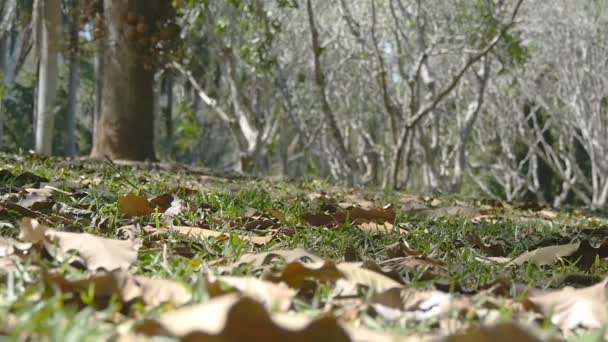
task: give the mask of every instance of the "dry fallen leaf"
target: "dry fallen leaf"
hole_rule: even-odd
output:
[[[147,306],[154,307],[162,304],[169,303],[175,306],[181,306],[189,302],[192,297],[191,293],[182,285],[172,280],[151,278],[138,276],[134,276],[123,270],[117,270],[110,272],[100,272],[85,279],[75,280],[68,280],[62,275],[49,275],[47,281],[56,286],[64,293],[71,293],[78,294],[86,291],[93,285],[96,299],[110,299],[111,296],[117,294],[123,303],[131,303],[134,301],[140,301]]]
[[[235,269],[245,265],[251,265],[252,270],[256,271],[280,261],[286,263],[298,262],[305,263],[309,262],[316,263],[322,262],[323,259],[312,254],[303,249],[297,248],[292,250],[281,250],[268,252],[245,254],[236,262],[229,266],[221,269],[221,273],[226,272],[230,272]]]
[[[380,224],[387,222],[392,225],[394,223],[396,215],[394,209],[390,208],[377,208],[365,209],[357,207],[347,208],[343,208],[339,206],[329,205],[325,205],[323,212],[313,213],[305,213],[301,216],[303,220],[312,226],[333,226],[343,224],[348,220],[350,223],[359,224],[367,222],[374,222]]]
[[[104,269],[110,271],[117,269],[127,269],[136,262],[140,242],[132,240],[117,240],[100,237],[85,233],[78,233],[62,232],[48,229],[45,234],[44,246],[48,253],[54,258],[60,262],[71,260],[79,260],[86,266],[88,270],[94,271],[100,269]]]
[[[492,258],[487,258],[499,263],[503,263],[507,260],[507,266],[516,265],[521,265],[527,262],[539,265],[549,265],[554,263],[565,257],[569,256],[576,252],[579,249],[580,243],[574,243],[554,246],[542,247],[538,249],[524,253],[512,260],[500,257]]]
[[[519,326],[512,323],[502,323],[497,325],[488,327],[474,327],[463,333],[450,336],[445,340],[448,342],[484,342],[488,341],[497,342],[510,342],[514,341],[523,342],[540,342],[541,340]]]
[[[363,263],[355,262],[357,263],[350,263],[346,262],[344,263],[340,263],[336,265],[337,269],[342,273],[345,279],[355,284],[364,286],[372,290],[377,293],[394,288],[403,288],[402,284],[382,274],[362,267]]]
[[[122,196],[118,198],[120,211],[127,216],[139,217],[140,216],[147,216],[154,213],[155,209],[150,203],[145,196],[141,196],[130,193],[128,195]]]
[[[541,312],[555,324],[566,330],[571,330],[578,327],[591,328],[599,328],[608,323],[608,277],[601,282],[589,287],[578,289],[568,287],[545,294],[529,297],[524,302],[529,307]]]
[[[22,241],[32,243],[37,243],[45,239],[45,232],[49,229],[46,225],[39,222],[38,220],[26,217],[19,222],[20,230],[19,239]]]
[[[175,311],[166,313],[156,320],[147,320],[137,328],[138,332],[151,336],[167,336],[180,338],[184,341],[256,341],[351,341],[350,337],[335,319],[327,317],[320,318],[313,321],[305,317],[295,315],[281,318],[277,323],[268,313],[263,305],[250,298],[235,294],[231,294],[215,298],[204,304],[182,308]]]
[[[336,264],[330,261],[310,263],[304,264],[300,262],[293,262],[286,264],[280,272],[276,273],[268,273],[264,275],[264,279],[277,283],[284,282],[292,288],[301,288],[307,279],[312,278],[322,282],[334,282],[344,276],[342,272],[337,269]]]
[[[253,277],[242,277],[220,276],[218,277],[209,277],[207,285],[207,289],[212,298],[221,295],[228,293],[225,289],[226,285],[237,290],[241,293],[254,299],[264,304],[264,306],[270,310],[276,310],[285,311],[291,306],[292,300],[296,294],[295,290],[290,288],[283,283],[275,283],[258,279]]]
[[[172,232],[187,236],[203,238],[208,238],[212,237],[217,238],[229,238],[230,234],[225,232],[212,230],[201,228],[195,227],[179,226],[175,226],[168,228],[163,228],[157,229],[153,227],[149,226],[144,228],[145,231],[160,234]],[[251,242],[257,245],[264,245],[269,243],[273,239],[274,235],[262,236],[253,236],[237,234],[234,234],[242,240]]]
[[[52,198],[53,192],[49,189],[44,188],[42,189],[33,188],[29,188],[24,191],[25,192],[22,198],[18,204],[24,207],[32,210],[39,211],[49,209],[52,207],[54,202]]]
[[[434,318],[448,312],[452,299],[452,295],[439,291],[419,291],[413,288],[391,288],[376,294],[372,299],[372,306],[376,312],[384,318],[390,320],[396,320],[404,317],[410,320],[422,321]]]

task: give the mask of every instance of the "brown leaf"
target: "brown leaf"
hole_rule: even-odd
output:
[[[44,246],[47,251],[52,257],[60,262],[71,260],[77,260],[81,262],[86,266],[88,270],[94,271],[98,269],[104,269],[110,271],[117,269],[127,269],[136,262],[140,242],[131,240],[121,240],[109,239],[92,235],[87,233],[78,233],[62,232],[48,229],[45,234]]]
[[[401,288],[404,286],[395,280],[381,273],[362,267],[363,263],[354,263],[347,262],[343,263],[336,264],[337,269],[342,273],[344,278],[352,283],[364,286],[376,292],[381,292],[393,288]]]
[[[234,294],[215,298],[204,304],[184,308],[164,314],[157,320],[147,320],[136,329],[140,332],[152,337],[161,335],[181,338],[184,341],[200,341],[204,340],[223,341],[303,341],[350,341],[348,334],[333,318],[321,318],[314,321],[304,317],[292,315],[277,322],[268,314],[263,305],[250,298]]]
[[[208,278],[207,289],[211,297],[227,294],[226,285],[237,290],[241,293],[263,303],[266,308],[271,309],[276,309],[281,311],[285,311],[291,306],[292,300],[296,294],[296,291],[290,288],[283,283],[275,283],[258,279],[253,277],[242,277],[221,276]]]
[[[476,247],[488,255],[494,257],[501,257],[506,255],[504,244],[499,242],[491,243],[486,243],[476,234],[471,233],[466,235],[465,240],[466,238],[467,242]]]
[[[383,224],[386,222],[393,225],[395,218],[395,211],[391,208],[376,208],[366,209],[355,207],[345,209],[338,206],[326,205],[323,212],[315,213],[305,213],[302,215],[302,219],[309,224],[313,226],[331,226],[343,224],[345,223],[347,219],[352,223],[359,224],[367,222],[373,222]]]
[[[158,196],[151,199],[150,199],[149,203],[157,207],[159,211],[159,212],[163,213],[164,212],[171,207],[174,197],[170,194],[163,194]]]
[[[72,293],[77,294],[88,291],[91,286],[94,286],[95,294],[96,299],[102,299],[107,300],[114,295],[118,295],[123,303],[130,303],[137,301],[142,303],[147,306],[154,307],[167,303],[177,306],[183,305],[189,302],[192,297],[191,293],[182,285],[174,281],[165,279],[156,279],[138,276],[134,276],[123,270],[117,270],[110,272],[100,272],[85,279],[75,280],[68,280],[62,275],[49,275],[46,280],[60,289],[63,293]]]
[[[136,217],[143,216],[147,216],[154,213],[155,209],[150,203],[145,196],[141,196],[130,193],[126,195],[118,198],[119,206],[122,213],[127,216]]]
[[[19,239],[26,242],[33,243],[37,243],[44,240],[46,231],[50,228],[47,226],[39,222],[38,220],[27,217],[21,219],[19,223],[20,228],[20,232]]]
[[[409,255],[409,256],[393,258],[379,262],[378,266],[386,270],[386,269],[400,273],[405,272],[415,274],[419,274],[422,280],[428,280],[433,279],[441,275],[447,274],[448,270],[446,263],[438,259],[431,258],[423,255]]]
[[[218,231],[195,227],[179,226],[174,226],[169,228],[165,228],[157,229],[153,227],[149,226],[144,228],[145,231],[160,234],[172,232],[187,236],[203,238],[208,238],[212,237],[217,238],[229,238],[230,234],[225,232]],[[262,236],[249,236],[247,235],[233,234],[245,241],[249,241],[257,245],[264,245],[268,243],[273,239],[274,235]]]
[[[326,261],[324,262],[306,263],[294,262],[288,263],[279,273],[268,273],[264,275],[264,279],[277,283],[284,282],[292,288],[301,288],[307,279],[313,278],[322,282],[334,282],[344,276],[342,272],[336,268],[336,264],[330,261]]]
[[[447,342],[483,342],[487,341],[498,342],[510,342],[514,341],[529,342],[540,342],[541,340],[514,323],[502,323],[497,325],[488,327],[487,326],[479,327],[474,327],[463,333],[453,335],[446,338]]]
[[[246,254],[242,256],[239,260],[231,265],[220,270],[220,274],[226,272],[230,273],[235,269],[245,265],[250,265],[253,271],[260,270],[278,261],[286,263],[298,262],[305,263],[309,262],[316,263],[322,262],[323,259],[312,254],[303,249],[298,248],[293,250],[281,250],[269,252]]]
[[[592,329],[601,327],[608,323],[608,297],[607,293],[608,277],[601,282],[592,286],[580,289],[576,289],[568,287],[541,295],[528,297],[524,302],[529,307],[541,312],[555,324],[559,326],[564,330],[571,330],[578,327],[588,328]]]
[[[41,211],[46,210],[52,208],[54,202],[52,198],[52,191],[49,189],[44,189],[29,188],[25,189],[25,193],[21,199],[18,204],[26,208],[36,211]]]
[[[503,258],[499,257],[489,258],[487,259],[500,263],[505,263],[509,266],[514,265],[521,265],[527,262],[534,263],[538,265],[549,265],[554,263],[563,258],[571,255],[579,249],[580,243],[576,243],[544,247],[524,253],[514,259]]]
[[[161,214],[161,220],[164,225],[171,226],[173,223],[173,219],[180,214],[188,210],[187,204],[182,200],[176,198],[171,202],[169,207]]]
[[[452,299],[451,295],[438,291],[419,291],[413,288],[394,287],[380,292],[375,295],[372,300],[372,306],[376,312],[384,318],[390,320],[395,320],[404,317],[409,320],[414,320],[421,321],[431,319],[449,311],[450,305]]]

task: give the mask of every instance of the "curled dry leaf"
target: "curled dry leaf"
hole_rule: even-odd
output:
[[[423,280],[429,280],[441,275],[447,274],[448,270],[447,264],[441,260],[422,255],[408,255],[410,256],[398,257],[382,261],[377,264],[383,272],[398,273],[406,272],[408,273],[417,274]]]
[[[347,280],[358,285],[364,286],[376,292],[380,292],[395,288],[401,288],[404,286],[395,280],[373,270],[362,267],[364,263],[352,263],[345,262],[336,265],[338,270],[340,271]]]
[[[46,239],[44,243],[45,248],[50,255],[60,262],[76,259],[81,261],[90,270],[94,271],[100,269],[104,269],[110,271],[117,269],[127,269],[136,262],[138,251],[140,245],[139,241],[131,240],[123,240],[109,239],[92,235],[87,233],[78,233],[62,232],[49,229],[45,235]]]
[[[150,203],[146,197],[133,194],[132,192],[128,194],[118,198],[120,211],[125,215],[132,217],[147,216],[155,212],[155,208]]]
[[[145,277],[135,276],[123,270],[116,270],[111,272],[100,272],[86,279],[74,280],[68,280],[62,275],[49,275],[46,281],[58,287],[62,292],[78,294],[86,291],[93,286],[95,291],[95,297],[99,300],[108,300],[114,295],[118,295],[123,303],[131,303],[135,301],[141,302],[147,306],[154,307],[167,303],[177,306],[181,306],[191,301],[192,296],[189,290],[179,283],[166,279],[156,279]]]
[[[506,255],[504,243],[498,242],[487,243],[482,240],[478,235],[471,233],[472,234],[467,234],[465,238],[467,242],[479,249],[486,254],[492,257],[502,257]]]
[[[513,341],[530,342],[540,342],[541,340],[523,328],[513,323],[502,323],[497,325],[491,326],[474,327],[463,333],[450,336],[446,338],[446,342],[483,342],[487,341],[498,342],[509,342]]]
[[[20,240],[34,244],[42,243],[47,252],[55,259],[61,262],[68,260],[79,260],[90,270],[104,269],[109,271],[117,269],[128,269],[137,259],[137,255],[139,247],[139,242],[132,240],[117,240],[100,237],[85,233],[78,233],[62,232],[54,230],[34,219],[29,218],[25,218],[20,221]]]
[[[608,323],[608,277],[601,282],[589,287],[578,289],[568,287],[548,293],[527,298],[524,303],[528,307],[540,312],[550,319],[554,324],[559,326],[564,330],[571,330],[578,327],[589,328],[599,328]]]
[[[311,262],[314,263],[318,263],[323,261],[323,259],[310,253],[303,249],[298,248],[291,250],[283,250],[268,252],[245,254],[236,262],[229,266],[221,269],[221,273],[228,272],[245,265],[250,265],[254,271],[259,270],[274,264],[279,261],[286,263],[298,262],[305,263]]]
[[[248,296],[264,304],[265,307],[271,310],[276,310],[285,311],[290,307],[293,299],[296,294],[295,290],[290,288],[283,283],[274,283],[256,278],[252,277],[242,277],[220,276],[218,277],[209,277],[207,285],[207,289],[210,295],[214,297],[228,293],[226,290],[226,285],[237,290],[244,295]]]
[[[327,317],[321,318],[313,321],[305,317],[297,315],[284,316],[276,320],[271,317],[262,304],[248,297],[241,296],[236,293],[215,298],[204,304],[182,308],[175,311],[164,314],[157,320],[148,320],[138,327],[138,332],[151,336],[163,336],[178,337],[185,341],[199,341],[204,340],[225,341],[351,341],[349,335],[335,319]]]
[[[45,233],[49,228],[35,219],[26,217],[19,222],[20,230],[19,239],[26,242],[33,243],[37,243],[45,239]]]
[[[42,189],[33,188],[25,189],[23,196],[18,204],[24,207],[32,210],[39,211],[46,210],[52,208],[54,202],[52,198],[53,192],[49,189],[44,188]]]
[[[533,263],[539,265],[549,265],[573,254],[579,249],[580,243],[576,243],[544,247],[531,251],[522,254],[515,259],[511,259],[499,257],[487,258],[490,260],[500,263],[507,263],[508,266],[515,265],[521,265],[527,262]]]
[[[391,288],[376,294],[372,300],[372,306],[376,312],[384,318],[390,320],[395,320],[405,317],[409,320],[414,320],[421,321],[435,318],[449,311],[452,299],[451,295],[440,291],[419,291],[413,288],[404,288]]]
[[[147,232],[151,232],[157,234],[163,234],[171,232],[187,236],[202,238],[229,238],[230,233],[195,227],[179,226],[175,226],[168,228],[162,228],[158,229],[148,226],[143,229]],[[274,235],[262,236],[251,236],[238,234],[234,234],[242,240],[251,242],[257,245],[264,245],[269,243],[273,239]]]
[[[313,226],[333,226],[343,224],[348,220],[350,222],[354,224],[359,224],[367,222],[374,222],[380,224],[387,222],[392,225],[394,223],[396,215],[394,209],[390,208],[376,208],[366,209],[355,207],[345,209],[339,206],[327,205],[323,209],[323,211],[318,213],[304,213],[302,217],[304,221]]]
[[[277,283],[283,282],[292,288],[301,288],[308,278],[313,278],[322,282],[334,282],[344,276],[342,272],[336,268],[336,264],[330,261],[310,263],[305,264],[298,262],[293,262],[286,264],[284,268],[278,273],[268,273],[264,275],[264,279]]]

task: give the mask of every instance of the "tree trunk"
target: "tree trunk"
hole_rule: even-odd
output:
[[[49,155],[52,153],[52,144],[56,101],[59,70],[59,46],[61,30],[61,4],[60,0],[47,0],[45,1],[36,1],[37,4],[34,11],[38,11],[38,41],[37,41],[40,60],[38,79],[38,94],[36,118],[35,143],[35,151],[40,154]]]
[[[79,23],[78,19],[79,7],[79,0],[72,0],[70,6],[71,15],[70,30],[70,49],[69,54],[70,58],[69,77],[69,90],[67,116],[66,139],[66,156],[70,157],[74,157],[76,153],[76,143],[75,139],[77,102],[78,100],[77,96],[79,83],[78,66],[79,38]]]
[[[104,16],[103,55],[102,59],[103,71],[102,77],[101,112],[96,126],[92,153],[91,158],[102,158],[106,156],[115,159],[140,160],[154,159],[154,70],[143,59],[143,49],[137,47],[134,43],[127,41],[123,34],[123,24],[121,18],[127,13],[131,12],[141,16],[146,21],[144,25],[151,26],[155,21],[154,5],[161,0],[152,1],[148,0],[105,0],[104,5]]]

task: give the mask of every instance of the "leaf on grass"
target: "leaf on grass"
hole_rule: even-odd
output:
[[[167,336],[180,338],[185,341],[199,341],[203,340],[224,341],[290,341],[294,342],[305,341],[351,341],[350,337],[335,319],[327,317],[320,318],[313,321],[305,317],[297,315],[284,316],[280,321],[275,321],[266,310],[263,305],[250,298],[235,294],[231,294],[215,298],[204,304],[187,307],[163,314],[158,320],[146,320],[137,328],[138,332],[142,333],[148,336]]]
[[[158,208],[159,212],[164,212],[171,207],[173,200],[174,202],[174,197],[170,194],[163,194],[158,196],[157,196],[149,200],[149,203],[153,205]]]
[[[110,272],[100,272],[86,279],[76,280],[68,280],[62,275],[49,275],[46,280],[50,283],[58,287],[62,292],[78,294],[87,292],[92,285],[96,299],[110,299],[113,295],[117,294],[123,303],[131,303],[135,301],[141,302],[147,306],[154,307],[167,303],[177,306],[181,306],[191,301],[192,296],[189,290],[179,283],[171,280],[151,278],[139,276],[135,276],[123,270],[117,270]]]
[[[372,222],[380,224],[387,222],[392,225],[394,223],[396,215],[394,210],[391,208],[377,208],[365,209],[357,207],[347,208],[346,209],[339,206],[331,205],[325,205],[321,213],[305,213],[301,216],[303,220],[312,226],[333,226],[343,224],[348,220],[350,222],[354,224],[359,224],[367,222]]]
[[[401,273],[406,272],[417,276],[424,280],[429,280],[448,273],[448,269],[446,263],[441,260],[422,255],[410,255],[403,257],[398,257],[382,261],[378,263],[378,266],[386,272],[394,272]]]
[[[479,249],[486,254],[492,257],[502,257],[506,255],[504,243],[499,242],[488,243],[484,242],[479,236],[473,233],[471,233],[464,236],[468,243]]]
[[[131,217],[135,217],[146,216],[150,215],[154,213],[155,209],[150,203],[145,196],[141,196],[131,193],[127,194],[118,198],[120,211],[125,215]]]
[[[272,265],[278,262],[290,263],[294,262],[309,263],[307,262],[316,263],[323,262],[323,259],[312,254],[303,249],[298,248],[291,250],[283,250],[268,252],[245,254],[236,262],[229,266],[224,268],[221,272],[231,272],[235,269],[245,265],[250,265],[253,271],[260,270],[266,266]]]
[[[513,341],[530,342],[540,342],[541,340],[519,326],[513,323],[503,323],[493,326],[481,326],[483,327],[476,326],[463,333],[453,335],[446,338],[446,342],[483,342],[487,341],[498,342],[509,342]]]
[[[589,287],[578,289],[568,287],[542,295],[532,296],[526,299],[524,303],[528,307],[540,312],[550,319],[554,324],[559,326],[564,330],[571,330],[578,327],[589,328],[599,328],[608,323],[608,277],[601,282]]]
[[[39,211],[46,210],[52,208],[54,201],[52,198],[52,190],[44,188],[43,189],[29,188],[24,191],[25,192],[22,198],[18,203],[20,205],[24,207],[35,211]]]
[[[149,226],[144,228],[145,231],[160,234],[172,232],[186,236],[202,238],[228,238],[232,233],[229,233],[218,231],[195,227],[179,226],[175,226],[168,228],[157,229],[153,227]],[[264,245],[269,243],[273,239],[274,235],[262,236],[252,236],[237,234],[233,234],[242,240],[251,242],[257,245]]]
[[[326,261],[324,262],[306,263],[294,262],[286,264],[280,272],[268,272],[262,277],[266,280],[271,281],[276,283],[283,282],[292,288],[301,288],[308,279],[312,278],[322,282],[334,282],[338,279],[342,278],[343,274],[336,268],[336,264],[330,261]]]
[[[442,314],[448,312],[452,299],[452,295],[439,291],[419,291],[413,288],[401,288],[391,288],[376,294],[372,299],[372,306],[379,315],[388,320],[396,320],[404,317],[409,320],[413,320],[422,321],[438,317]]]
[[[568,244],[544,247],[531,251],[522,254],[516,258],[511,260],[511,259],[500,257],[492,257],[488,259],[498,263],[505,263],[509,266],[514,265],[521,265],[527,262],[539,265],[550,265],[558,261],[575,253],[579,248],[580,242]]]
[[[180,214],[188,210],[188,205],[182,200],[177,198],[172,200],[169,207],[161,214],[161,220],[164,225],[171,226],[173,223],[173,219]]]
[[[140,245],[139,241],[109,239],[92,235],[87,233],[75,233],[47,230],[45,235],[47,239],[44,244],[47,251],[55,259],[61,262],[69,260],[79,260],[86,266],[88,270],[94,271],[100,269],[104,269],[110,271],[117,269],[127,269],[136,262],[138,251]]]
[[[352,263],[344,262],[336,265],[337,269],[343,274],[344,278],[353,283],[367,287],[377,293],[394,288],[401,288],[404,286],[395,280],[375,271],[362,267],[363,263]]]
[[[41,223],[37,220],[29,217],[24,217],[19,223],[20,229],[19,240],[30,243],[37,243],[44,240],[46,231],[49,229],[46,225]]]
[[[275,283],[258,279],[253,277],[242,277],[220,276],[218,277],[212,277],[208,279],[207,288],[210,295],[214,297],[228,293],[226,286],[235,289],[244,295],[248,296],[264,304],[267,309],[285,311],[290,307],[293,299],[297,292],[290,288],[283,283]]]
[[[79,261],[85,265],[90,270],[104,269],[110,271],[117,269],[128,269],[137,259],[137,255],[139,247],[139,242],[131,240],[121,240],[109,239],[92,235],[87,233],[75,233],[58,231],[48,228],[45,224],[40,224],[37,220],[29,218],[24,218],[20,223],[21,230],[20,239],[26,242],[35,243],[42,242],[46,250],[52,257],[60,262],[69,261]]]

